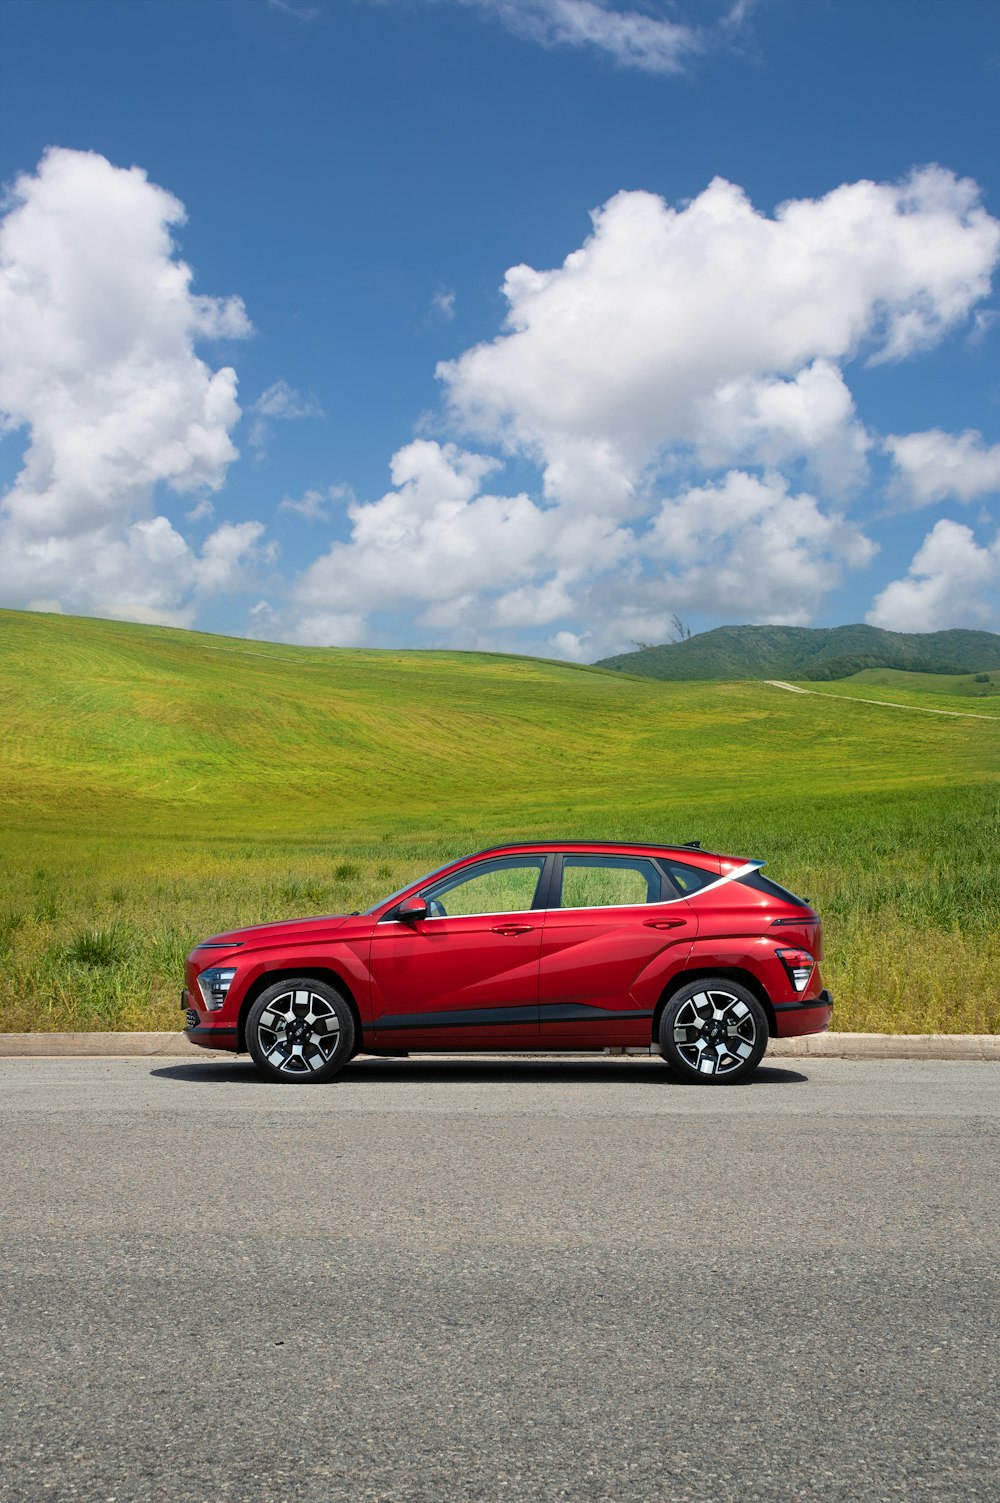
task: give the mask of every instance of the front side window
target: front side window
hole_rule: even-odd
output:
[[[644,858],[591,855],[563,857],[561,908],[582,908],[637,905],[658,902],[661,898],[661,877],[656,865]]]
[[[434,918],[524,912],[531,909],[545,860],[544,854],[483,863],[472,869],[464,869],[423,890],[422,894],[428,906],[429,916]]]

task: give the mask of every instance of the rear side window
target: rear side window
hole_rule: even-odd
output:
[[[667,872],[678,891],[685,896],[689,896],[704,887],[719,880],[719,874],[675,860],[661,858],[661,864]]]
[[[585,855],[563,857],[561,907],[566,908],[583,908],[639,905],[661,901],[661,875],[652,861],[643,858]]]
[[[764,893],[776,899],[803,907],[809,906],[806,900],[799,897],[762,874],[758,869],[738,879],[740,884]]]

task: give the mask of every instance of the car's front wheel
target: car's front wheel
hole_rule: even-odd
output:
[[[687,984],[676,993],[663,1010],[659,1027],[659,1040],[663,1058],[683,1077],[705,1084],[733,1084],[746,1079],[758,1066],[767,1046],[768,1030],[766,1015],[757,998],[746,987],[722,977],[708,977]]]
[[[246,1043],[255,1064],[272,1081],[299,1083],[327,1081],[337,1074],[354,1054],[355,1026],[352,1011],[343,996],[328,984],[309,977],[299,977],[282,981],[266,989],[252,1006],[246,1023]]]

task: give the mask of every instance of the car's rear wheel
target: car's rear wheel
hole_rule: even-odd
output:
[[[286,1083],[322,1082],[333,1078],[351,1058],[354,1051],[355,1029],[353,1013],[345,998],[328,984],[309,977],[299,977],[282,981],[266,989],[252,1006],[246,1023],[246,1043],[256,1065],[270,1080]]]
[[[678,991],[663,1010],[659,1027],[659,1040],[663,1057],[682,1077],[705,1084],[734,1084],[747,1078],[758,1066],[767,1046],[768,1030],[766,1015],[758,1000],[746,987],[722,977],[708,977],[687,984]]]

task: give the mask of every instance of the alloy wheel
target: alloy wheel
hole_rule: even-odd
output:
[[[681,1004],[673,1020],[673,1038],[676,1049],[686,1064],[701,1075],[724,1076],[740,1069],[753,1053],[757,1040],[757,1028],[753,1013],[747,1003],[733,993],[716,988],[706,989],[696,993]]]
[[[295,989],[279,994],[268,1003],[257,1022],[257,1038],[263,1056],[271,1067],[286,1076],[307,1076],[327,1066],[333,1058],[341,1038],[341,1023],[331,1002],[312,989]]]

